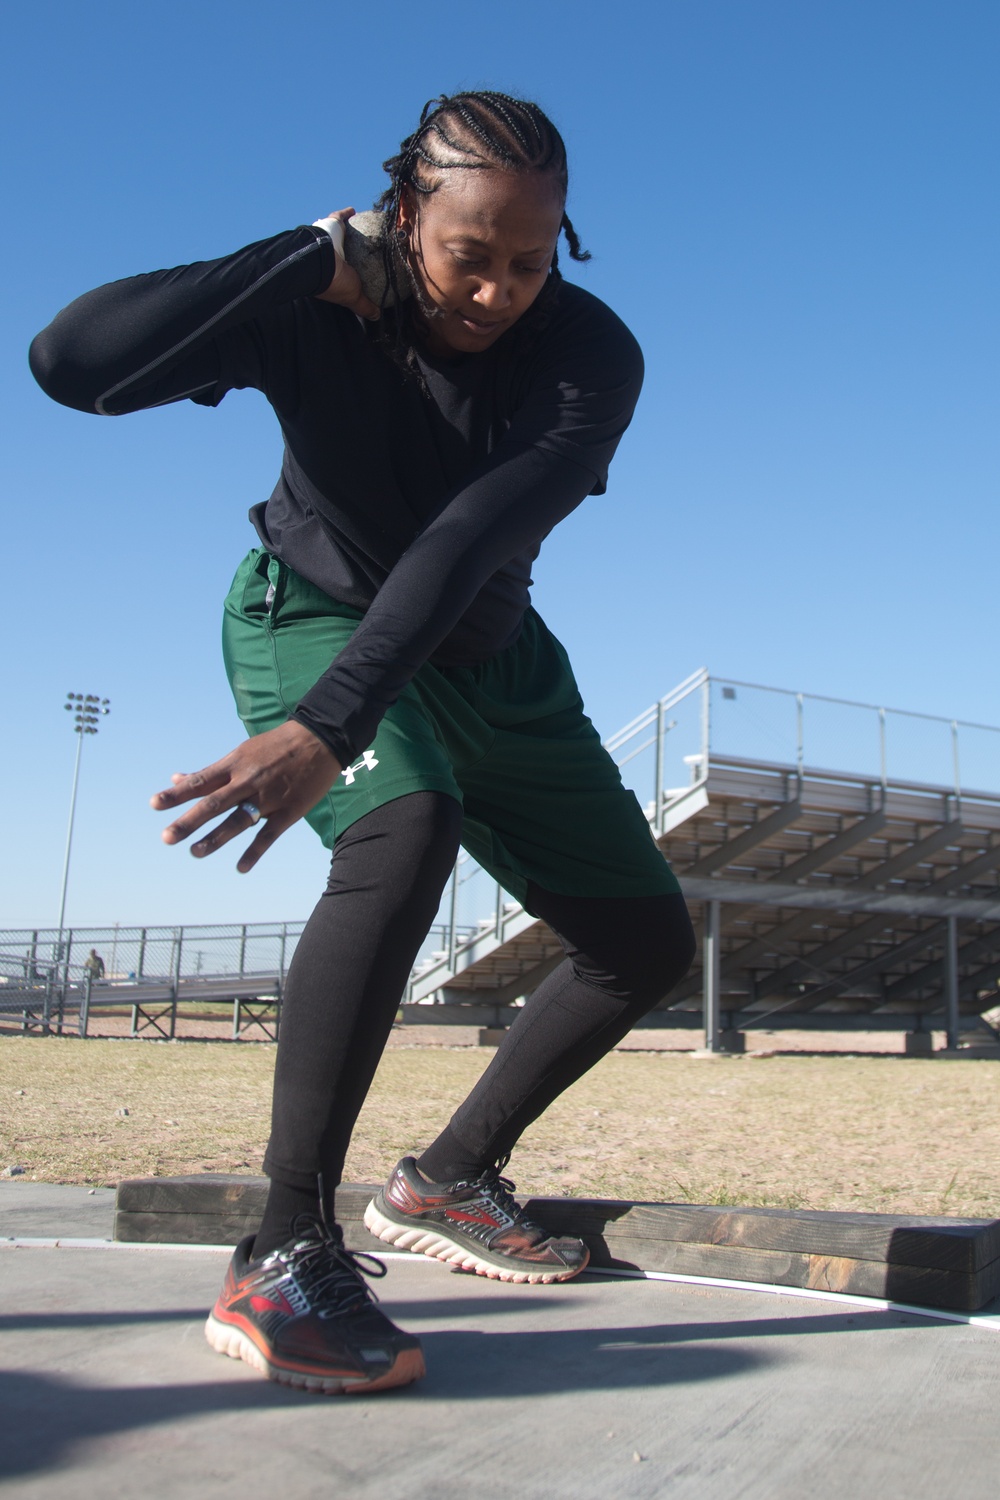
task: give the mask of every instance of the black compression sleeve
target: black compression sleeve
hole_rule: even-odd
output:
[[[501,463],[497,452],[410,547],[394,567],[349,643],[297,707],[294,717],[324,740],[342,763],[348,763],[372,742],[381,718],[420,667],[427,660],[461,618],[487,580],[510,559],[544,536],[592,491],[595,476],[569,460],[533,448],[512,452]]]
[[[569,333],[539,351],[525,398],[496,447],[443,502],[435,518],[397,561],[348,646],[298,706],[295,717],[325,739],[339,759],[352,758],[371,743],[380,719],[418,669],[441,645],[492,576],[514,558],[533,548],[588,495],[603,491],[608,465],[630,419],[642,382],[642,356],[633,338],[608,309],[596,302],[586,305]]]
[[[222,259],[148,273],[103,286],[71,302],[33,341],[28,358],[36,380],[51,398],[81,411],[115,415],[214,391],[221,373],[214,341],[226,328],[249,321],[271,307],[322,291],[334,275],[335,263],[332,243],[326,234],[308,225],[254,244]]]
[[[631,415],[641,382],[641,357],[633,339],[607,309],[593,299],[577,313],[570,332],[532,355],[531,379],[506,435],[442,502],[439,512],[392,567],[351,642],[299,705],[294,716],[325,740],[340,761],[351,760],[373,740],[379,721],[422,664],[436,651],[498,569],[534,547],[589,494],[602,489],[609,461]],[[275,401],[276,366],[282,362],[261,334],[270,310],[322,290],[334,273],[335,257],[328,235],[306,226],[217,260],[129,279],[90,292],[62,312],[31,346],[32,370],[51,396],[82,411],[118,414],[188,397],[213,405],[233,386],[256,385]],[[310,440],[332,442],[330,435],[309,434]],[[232,355],[237,336],[243,355]]]

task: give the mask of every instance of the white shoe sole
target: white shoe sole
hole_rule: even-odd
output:
[[[363,1394],[404,1385],[420,1378],[426,1373],[421,1350],[415,1349],[402,1351],[387,1372],[373,1380],[318,1375],[286,1369],[269,1361],[249,1336],[233,1325],[220,1321],[213,1314],[209,1315],[204,1330],[207,1341],[216,1352],[241,1360],[272,1381],[318,1394]]]
[[[493,1260],[466,1247],[459,1246],[433,1230],[400,1225],[382,1215],[373,1199],[365,1210],[364,1223],[369,1232],[394,1247],[439,1260],[458,1269],[501,1281],[522,1284],[548,1284],[572,1279],[584,1269],[587,1262],[578,1268],[561,1271],[525,1270],[517,1269],[499,1259]]]

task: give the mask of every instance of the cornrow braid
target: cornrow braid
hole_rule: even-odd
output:
[[[373,206],[384,215],[380,243],[387,284],[382,305],[396,304],[391,333],[386,329],[391,355],[406,369],[416,374],[415,341],[412,308],[404,299],[409,293],[425,317],[434,317],[437,311],[426,302],[395,234],[403,193],[408,189],[419,197],[430,196],[442,185],[442,173],[454,170],[473,171],[500,168],[514,172],[553,173],[565,197],[569,183],[566,148],[556,127],[538,105],[496,91],[476,91],[438,96],[424,104],[417,129],[401,142],[399,152],[382,164],[391,182]],[[547,284],[526,316],[536,327],[547,321],[555,304],[561,275],[554,253]],[[569,217],[564,212],[560,228],[566,238],[571,259],[581,263],[590,259]]]

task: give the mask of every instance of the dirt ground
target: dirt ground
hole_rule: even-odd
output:
[[[774,1054],[775,1038],[760,1038],[771,1047],[742,1057],[704,1059],[676,1050],[614,1052],[561,1098],[524,1137],[510,1168],[522,1193],[1000,1217],[1000,1060],[907,1059],[897,1054]],[[275,1048],[248,1042],[225,1046],[198,1040],[165,1042],[20,1036],[0,1036],[0,1170],[22,1167],[28,1180],[112,1185],[124,1177],[210,1170],[260,1173]],[[409,1027],[394,1035],[362,1115],[348,1162],[348,1180],[378,1181],[401,1155],[427,1144],[490,1060],[491,1052],[456,1034],[450,1046]]]

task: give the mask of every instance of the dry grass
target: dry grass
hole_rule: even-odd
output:
[[[836,1056],[762,1056],[702,1061],[674,1053],[612,1053],[529,1130],[516,1155],[516,1175],[522,1190],[533,1193],[996,1217],[1000,1214],[998,1089],[1000,1062]],[[113,1184],[123,1177],[209,1170],[259,1172],[266,1135],[273,1047],[9,1037],[0,1039],[0,1168],[19,1163],[32,1180]],[[486,1050],[420,1048],[388,1051],[359,1124],[347,1171],[351,1180],[378,1180],[400,1155],[430,1140],[491,1058]]]

